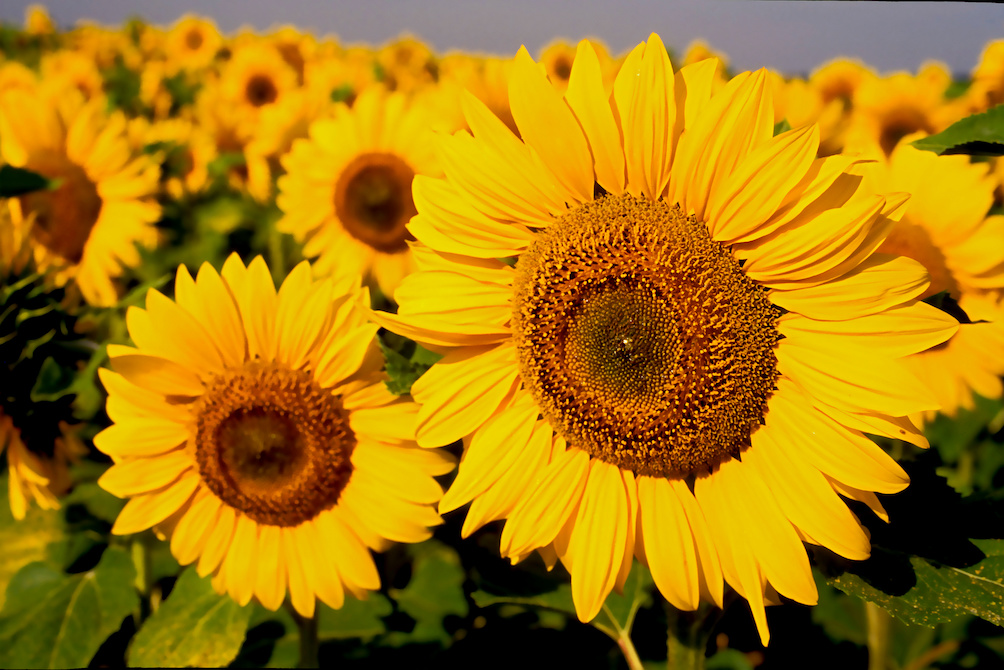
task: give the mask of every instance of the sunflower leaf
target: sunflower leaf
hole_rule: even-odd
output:
[[[118,548],[108,548],[94,569],[80,574],[68,575],[43,562],[30,563],[17,572],[8,587],[4,608],[0,615],[0,667],[51,668],[85,667],[106,638],[118,630],[122,622],[139,604],[138,593],[133,589],[134,569],[127,552]]]
[[[0,608],[3,608],[5,591],[13,576],[24,566],[36,561],[52,560],[51,545],[63,539],[65,535],[60,514],[57,510],[43,510],[33,505],[29,506],[25,518],[20,521],[14,519],[8,504],[8,473],[3,473],[0,477],[0,547],[4,547],[0,554]],[[51,564],[55,567],[58,563],[53,560]]]
[[[388,643],[392,646],[400,646],[404,644],[438,642],[444,646],[451,642],[452,637],[443,624],[446,616],[466,617],[468,610],[468,604],[463,592],[464,572],[455,550],[444,544],[431,540],[421,544],[408,546],[413,562],[412,577],[404,589],[390,589],[389,594],[400,610],[414,619],[416,624],[410,633],[395,632],[388,635]]]
[[[905,492],[883,499],[889,514],[891,524],[877,523],[861,514],[872,535],[872,557],[864,562],[847,562],[836,575],[824,556],[821,562],[830,583],[846,593],[879,605],[906,623],[930,626],[955,620],[966,614],[972,614],[998,625],[1004,625],[1004,539],[996,538],[1004,520],[1004,499],[1002,495],[962,498],[930,466],[938,454],[928,451],[915,461],[902,464],[911,477],[911,485]]]
[[[651,588],[654,582],[647,567],[635,562],[624,585],[622,596],[613,591],[607,598],[598,616],[590,623],[616,640],[620,637],[629,634],[633,625],[635,616],[640,608],[651,603]]]
[[[213,590],[209,578],[199,578],[194,568],[190,567],[182,572],[171,594],[138,631],[129,649],[127,657],[130,667],[221,667],[230,663],[237,655],[245,638],[247,628],[253,609],[252,605],[241,607],[227,595],[219,595]]]
[[[45,177],[29,170],[5,164],[0,167],[0,197],[5,198],[15,197],[36,191],[48,189],[51,182]]]
[[[953,124],[938,134],[917,140],[910,143],[916,148],[933,152],[939,155],[962,154],[1004,156],[1004,105],[999,105],[986,112],[969,116]]]
[[[792,126],[786,117],[779,122],[774,125],[773,131],[773,135],[776,136],[788,131],[791,130]]]

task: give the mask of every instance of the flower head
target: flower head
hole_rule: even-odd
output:
[[[440,520],[432,507],[443,493],[433,477],[454,467],[447,455],[418,448],[413,441],[416,405],[390,394],[383,384],[382,362],[363,308],[367,296],[354,279],[313,281],[307,263],[296,266],[277,293],[265,264],[259,257],[247,267],[232,255],[219,274],[207,263],[194,280],[182,266],[176,275],[176,303],[155,291],[148,293],[146,309],[130,308],[126,319],[135,347],[109,346],[112,370],[101,370],[101,379],[109,393],[107,412],[115,424],[95,437],[95,445],[116,461],[99,481],[110,492],[130,499],[112,529],[122,535],[153,527],[171,538],[171,550],[182,565],[196,562],[199,575],[213,574],[213,586],[243,604],[254,597],[273,611],[282,603],[288,587],[293,606],[304,616],[313,616],[316,596],[333,608],[341,607],[346,592],[362,598],[380,583],[369,549],[383,550],[392,541],[414,542],[425,539]]]
[[[742,73],[716,89],[717,60],[702,60],[673,73],[662,41],[655,35],[628,55],[608,97],[597,57],[588,42],[580,43],[564,97],[555,90],[523,49],[517,54],[509,84],[509,101],[521,140],[471,95],[463,103],[471,134],[462,131],[441,141],[445,179],[418,177],[413,188],[418,215],[409,223],[418,270],[396,290],[399,313],[378,315],[382,324],[446,354],[412,389],[419,404],[417,441],[427,447],[463,438],[467,449],[456,479],[439,506],[444,513],[472,501],[463,533],[505,517],[501,552],[516,562],[537,549],[551,566],[559,559],[570,569],[575,607],[582,620],[594,618],[610,591],[623,585],[635,555],[649,566],[660,591],[678,608],[695,609],[700,598],[721,604],[723,579],[748,600],[764,643],[768,638],[763,606],[783,596],[812,605],[817,596],[803,541],[821,545],[854,560],[868,557],[869,537],[840,497],[861,500],[882,514],[874,492],[896,493],[909,483],[903,470],[863,433],[924,441],[906,415],[937,403],[898,358],[945,341],[958,327],[956,320],[917,300],[928,284],[927,272],[913,260],[874,254],[899,216],[906,195],[871,195],[862,188],[859,159],[842,155],[817,160],[818,130],[806,125],[773,137],[774,115],[767,72]]]

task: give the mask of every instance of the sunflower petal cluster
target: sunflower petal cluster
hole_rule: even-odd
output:
[[[702,61],[673,72],[662,41],[654,35],[627,55],[608,98],[597,56],[587,41],[580,44],[564,96],[551,87],[525,49],[517,54],[508,88],[518,138],[471,95],[464,99],[466,130],[442,140],[443,177],[415,179],[416,216],[410,224],[419,268],[397,289],[398,315],[379,314],[380,323],[446,354],[412,389],[419,404],[417,442],[430,446],[463,438],[467,449],[456,480],[439,506],[443,513],[471,502],[464,532],[504,517],[501,552],[516,562],[537,550],[549,565],[561,560],[571,573],[576,610],[584,622],[595,617],[608,593],[622,586],[635,555],[649,566],[662,595],[680,609],[695,609],[701,597],[721,605],[723,582],[747,598],[765,644],[768,638],[764,607],[783,597],[813,605],[817,596],[803,541],[858,561],[869,556],[869,538],[842,498],[861,501],[883,514],[875,492],[896,493],[909,483],[904,472],[866,433],[924,443],[910,415],[939,405],[901,359],[946,341],[959,328],[955,319],[919,300],[931,282],[923,266],[910,259],[876,253],[902,214],[906,193],[870,194],[861,184],[866,166],[853,156],[816,157],[819,133],[812,124],[775,135],[772,96],[766,71],[739,74],[715,91],[716,60]],[[734,309],[759,324],[749,333],[721,309]],[[695,238],[694,248],[674,248],[682,227]],[[667,377],[676,380],[658,394],[650,386]],[[629,375],[641,376],[645,388],[635,389]],[[763,376],[763,385],[742,383],[752,376]]]
[[[196,564],[200,576],[211,575],[214,588],[244,605],[255,596],[268,610],[278,609],[287,593],[301,616],[314,616],[316,598],[337,609],[347,593],[362,598],[381,583],[369,551],[386,549],[392,541],[414,542],[426,539],[441,520],[432,508],[443,492],[434,478],[454,468],[450,457],[414,444],[415,404],[390,394],[383,383],[382,362],[363,306],[367,299],[356,279],[313,281],[308,263],[297,265],[277,291],[261,257],[246,265],[232,255],[219,273],[205,264],[194,279],[182,265],[175,280],[176,302],[151,289],[144,308],[131,307],[126,319],[134,346],[109,345],[111,369],[101,369],[101,380],[108,392],[107,413],[114,423],[94,438],[95,446],[115,461],[99,482],[109,492],[128,499],[111,532],[126,535],[153,527],[171,542],[171,550],[182,565]]]

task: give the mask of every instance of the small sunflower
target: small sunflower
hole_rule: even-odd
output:
[[[515,562],[538,550],[550,566],[560,559],[570,570],[572,596],[580,619],[592,620],[611,590],[622,587],[635,555],[650,567],[658,589],[678,608],[695,609],[701,597],[721,605],[724,579],[748,600],[764,644],[768,639],[764,606],[785,597],[812,605],[818,597],[803,542],[818,544],[852,560],[869,556],[868,535],[840,497],[860,500],[883,514],[874,492],[893,493],[908,485],[907,475],[865,432],[925,443],[907,416],[937,403],[898,359],[947,340],[958,322],[917,299],[930,282],[922,266],[909,259],[874,254],[901,211],[906,195],[874,196],[863,191],[857,157],[816,158],[818,131],[813,125],[773,136],[774,117],[767,72],[742,73],[713,93],[717,60],[703,60],[673,73],[663,42],[655,34],[629,54],[608,97],[596,54],[587,42],[580,43],[566,93],[560,96],[523,48],[516,56],[508,93],[521,141],[472,95],[463,101],[471,133],[444,137],[440,148],[446,178],[418,177],[413,188],[418,214],[410,224],[418,269],[396,291],[399,313],[376,316],[385,326],[446,353],[415,385],[419,445],[440,445],[464,438],[466,453],[440,512],[472,502],[463,529],[465,535],[488,521],[505,518],[500,551]]]
[[[122,273],[123,267],[134,267],[140,263],[136,245],[153,246],[157,241],[156,223],[161,209],[155,201],[160,169],[147,155],[134,155],[127,140],[125,117],[119,112],[106,116],[100,99],[85,103],[76,91],[64,92],[58,100],[34,91],[22,89],[4,92],[0,97],[0,151],[6,162],[41,174],[54,182],[52,188],[23,195],[10,201],[14,225],[27,227],[35,244],[35,259],[41,270],[52,269],[54,280],[62,286],[72,279],[87,303],[104,306],[115,303],[118,294],[113,280]]]
[[[432,507],[443,492],[433,477],[453,469],[447,455],[414,444],[415,404],[388,393],[374,336],[378,327],[366,323],[366,294],[353,279],[313,281],[308,263],[297,265],[276,293],[267,265],[258,257],[246,268],[235,254],[227,260],[220,275],[206,263],[194,280],[182,265],[175,281],[176,302],[151,289],[144,309],[130,308],[126,320],[136,348],[109,345],[112,370],[99,371],[109,395],[107,411],[114,424],[95,437],[94,444],[116,462],[98,482],[114,495],[131,498],[117,519],[112,532],[125,535],[154,527],[170,538],[172,552],[182,565],[197,562],[199,575],[213,575],[213,587],[244,605],[254,596],[270,611],[279,608],[288,588],[293,607],[303,616],[313,616],[316,596],[333,608],[341,607],[345,592],[361,598],[380,583],[369,549],[383,550],[393,541],[418,542],[441,520]]]
[[[439,175],[428,109],[398,93],[386,94],[379,88],[371,88],[359,95],[352,108],[342,104],[336,107],[333,118],[320,120],[311,125],[308,139],[297,140],[282,162],[287,174],[279,179],[277,204],[284,214],[278,225],[280,230],[291,234],[305,243],[304,255],[316,259],[315,270],[324,275],[335,270],[364,274],[388,294],[413,268],[406,226],[416,211],[411,194],[414,175]]]
[[[262,111],[281,102],[284,98],[297,90],[297,74],[283,58],[279,51],[271,45],[258,42],[252,42],[235,50],[233,56],[221,70],[217,104],[223,105],[226,110],[221,110],[234,127],[241,142],[246,143],[257,135]]]
[[[902,71],[885,77],[869,77],[860,83],[854,94],[853,106],[845,136],[845,146],[850,150],[866,152],[877,146],[886,156],[890,155],[902,138],[917,132],[931,134],[939,132],[966,114],[964,101],[946,101],[944,94],[952,79],[946,66],[938,63],[926,63],[915,76]]]
[[[223,38],[211,20],[193,15],[185,15],[175,23],[164,38],[163,49],[170,65],[170,71],[175,72],[179,70],[201,70],[210,66],[224,43]]]
[[[973,392],[991,398],[999,398],[1004,391],[1000,378],[1004,371],[1004,268],[1004,215],[985,216],[992,203],[996,181],[987,163],[971,163],[968,156],[940,156],[908,145],[915,135],[898,145],[888,160],[881,160],[870,176],[874,190],[905,190],[914,194],[902,217],[878,251],[911,257],[926,266],[932,282],[921,298],[947,292],[950,301],[955,301],[965,317],[958,333],[947,342],[908,358],[906,362],[937,396],[944,414],[955,415],[960,407],[973,407]]]

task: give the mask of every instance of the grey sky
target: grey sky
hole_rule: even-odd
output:
[[[617,2],[594,0],[351,0],[217,0],[213,2],[138,2],[134,0],[63,0],[47,4],[58,24],[70,27],[81,17],[116,26],[133,13],[160,25],[169,25],[187,10],[212,17],[225,33],[247,24],[259,30],[286,23],[320,34],[337,34],[342,41],[380,44],[408,31],[430,43],[439,52],[457,49],[511,55],[524,43],[534,55],[552,38],[600,37],[616,54],[636,44],[655,30],[670,47],[680,52],[696,37],[727,54],[737,71],[765,66],[789,73],[805,72],[830,59],[841,55],[856,56],[881,71],[904,69],[914,71],[926,59],[942,60],[956,73],[965,74],[973,68],[986,41],[1004,37],[1004,6],[991,4],[923,2],[802,2],[730,0],[624,0]],[[21,22],[29,0],[0,0],[0,20]]]

